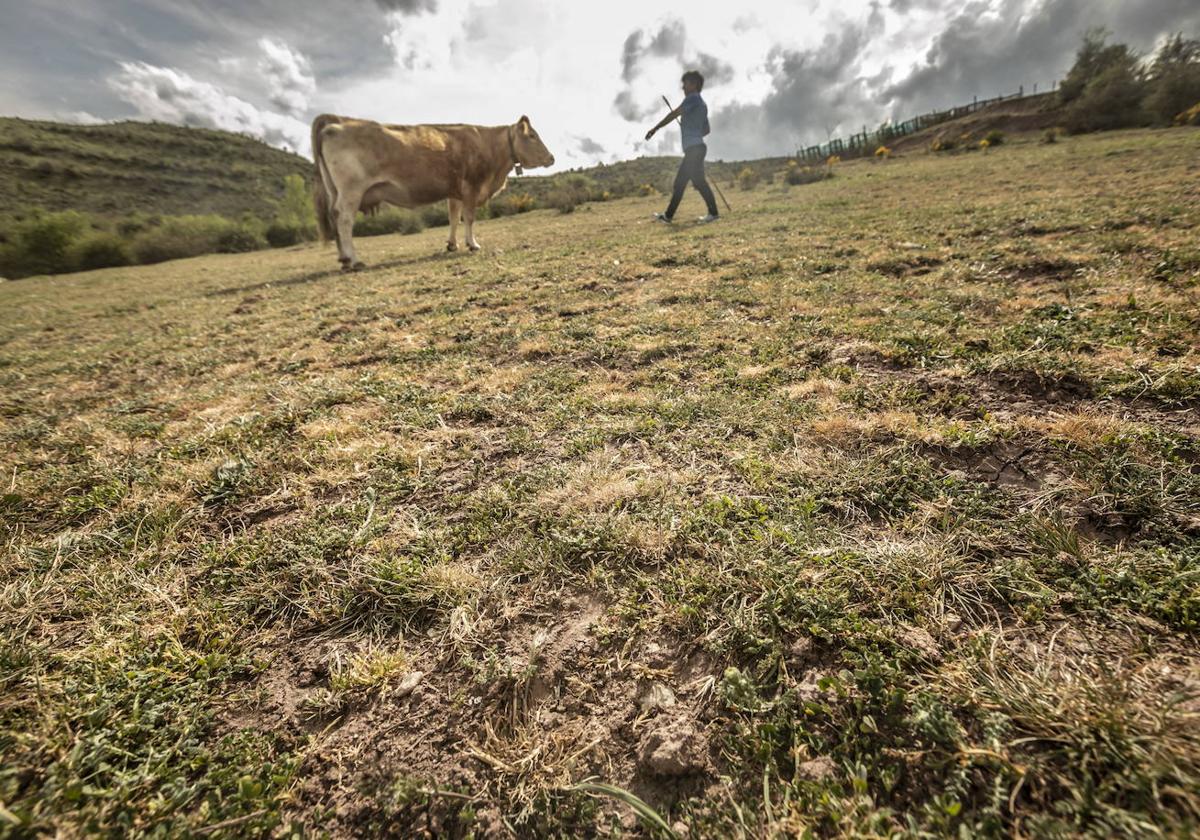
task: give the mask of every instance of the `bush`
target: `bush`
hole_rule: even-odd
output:
[[[90,270],[131,265],[133,260],[128,243],[118,235],[110,232],[97,232],[76,243],[72,262],[78,270]]]
[[[526,193],[503,194],[489,203],[491,217],[502,217],[527,212],[536,207],[536,200],[530,195]]]
[[[545,200],[549,207],[559,210],[560,213],[567,214],[572,212],[576,209],[578,202],[578,196],[570,190],[561,187],[548,194]]]
[[[758,185],[760,180],[758,173],[752,168],[747,166],[738,172],[736,179],[738,185],[741,189],[746,190],[752,189]]]
[[[1058,142],[1059,130],[1053,127],[1045,130],[1043,134],[1041,142],[1045,144],[1053,144]]]
[[[310,239],[309,231],[297,224],[284,222],[277,219],[267,226],[264,234],[267,242],[272,248],[279,248],[293,246]]]
[[[1086,86],[1082,94],[1071,103],[1066,113],[1065,124],[1069,132],[1076,133],[1116,129],[1141,124],[1146,117],[1141,104],[1146,89],[1131,54],[1126,61],[1112,64],[1104,70]]]
[[[930,147],[933,152],[946,152],[954,150],[957,146],[956,141],[952,138],[939,136],[934,139]]]
[[[425,226],[421,216],[414,211],[393,207],[386,207],[373,214],[359,217],[354,224],[353,231],[354,236],[369,236],[393,234],[410,234],[420,232]]]
[[[817,182],[833,177],[833,170],[827,166],[816,167],[800,165],[796,160],[790,160],[784,172],[784,182],[789,185],[799,185]]]
[[[449,214],[447,204],[444,202],[424,207],[419,211],[419,215],[422,222],[426,227],[434,227],[447,226],[449,223]]]
[[[284,179],[284,188],[282,197],[276,202],[276,215],[264,232],[266,240],[272,247],[283,247],[317,239],[317,229],[314,208],[308,185],[300,174],[291,174]]]
[[[1196,105],[1176,116],[1174,121],[1176,125],[1200,125],[1200,101]]]
[[[991,147],[1002,145],[1006,139],[1004,132],[995,129],[990,131],[985,135],[984,139],[988,144]]]
[[[643,183],[638,188],[639,195],[646,197],[657,195],[659,191],[652,185],[648,183]]]
[[[218,253],[244,253],[264,249],[268,244],[260,224],[244,222],[243,223],[231,226],[220,234],[217,240],[216,249]]]
[[[64,211],[55,213],[37,213],[15,225],[9,235],[9,241],[0,254],[0,273],[7,277],[21,277],[39,274],[53,274],[75,270],[74,246],[89,228],[84,216],[74,211]]]
[[[133,241],[133,253],[139,263],[150,264],[216,252],[222,239],[236,224],[225,218],[214,215],[190,215],[165,218],[161,224],[142,233]]]

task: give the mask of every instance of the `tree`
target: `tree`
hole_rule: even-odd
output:
[[[1059,95],[1061,103],[1067,104],[1082,96],[1087,86],[1113,65],[1138,62],[1135,56],[1125,44],[1108,44],[1108,31],[1102,28],[1095,28],[1087,32],[1077,53],[1075,63],[1060,86]]]
[[[1200,40],[1186,39],[1181,34],[1177,34],[1162,46],[1150,67],[1148,77],[1149,92],[1146,99],[1146,109],[1151,117],[1160,124],[1170,124],[1177,115],[1200,103]]]
[[[1074,65],[1060,88],[1060,98],[1067,106],[1065,121],[1067,129],[1075,133],[1118,128],[1141,124],[1146,117],[1142,102],[1146,92],[1145,76],[1138,55],[1125,44],[1108,44],[1105,30],[1091,30],[1085,35]]]

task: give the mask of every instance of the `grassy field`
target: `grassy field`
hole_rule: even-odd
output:
[[[0,834],[407,836],[655,835],[685,837],[1188,836],[1200,829],[1200,306],[1200,131],[1183,129],[1006,145],[991,152],[846,163],[828,182],[727,193],[736,210],[716,225],[664,228],[647,220],[662,198],[631,199],[481,222],[482,254],[443,254],[444,230],[360,242],[368,272],[339,275],[333,250],[311,246],[0,284]],[[680,218],[703,212],[692,193]]]

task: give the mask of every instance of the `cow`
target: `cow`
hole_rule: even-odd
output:
[[[336,240],[342,271],[360,270],[366,266],[357,259],[352,239],[353,224],[358,211],[374,212],[383,202],[409,209],[447,199],[450,229],[447,251],[457,251],[457,227],[460,215],[465,222],[465,243],[472,252],[481,248],[473,233],[476,210],[504,188],[510,170],[554,165],[554,159],[525,115],[512,125],[492,126],[454,125],[392,125],[333,115],[320,115],[312,123],[312,150],[316,168],[314,183],[314,206],[322,241]]]

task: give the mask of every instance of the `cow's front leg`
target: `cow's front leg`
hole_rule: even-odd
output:
[[[448,203],[449,225],[449,237],[447,245],[447,250],[453,252],[458,249],[457,238],[457,229],[460,216],[462,212],[462,203],[459,199],[449,198]]]
[[[343,271],[358,270],[365,268],[365,264],[357,260],[353,242],[353,226],[359,202],[356,198],[353,202],[339,200],[337,208],[337,238],[339,257]]]
[[[480,246],[474,236],[474,225],[476,214],[476,208],[474,204],[470,202],[464,202],[464,209],[465,235],[465,241],[470,251],[475,252],[480,250]]]

